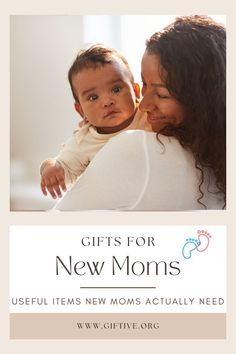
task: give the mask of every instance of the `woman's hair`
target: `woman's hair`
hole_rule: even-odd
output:
[[[124,56],[118,52],[113,48],[104,47],[102,44],[94,44],[80,50],[68,72],[68,78],[71,88],[73,96],[76,102],[78,102],[78,98],[74,89],[73,84],[73,77],[77,74],[85,69],[96,69],[100,67],[105,65],[110,64],[118,59],[123,63],[127,70],[127,73],[132,83],[134,82],[134,78],[128,63]]]
[[[154,34],[146,43],[146,53],[159,56],[162,68],[161,74],[168,90],[183,106],[185,110],[184,120],[177,126],[166,126],[161,132],[162,134],[175,136],[184,147],[188,147],[194,154],[197,168],[201,170],[201,181],[199,188],[201,196],[198,200],[200,204],[203,194],[201,187],[206,178],[203,169],[209,168],[213,170],[219,192],[223,192],[226,204],[226,32],[224,26],[215,22],[207,16],[184,16],[178,18],[163,30]]]

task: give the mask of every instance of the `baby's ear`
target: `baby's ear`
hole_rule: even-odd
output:
[[[75,102],[74,104],[75,110],[82,116],[80,117],[84,117],[84,114],[81,106],[79,102]]]
[[[134,83],[133,86],[133,87],[135,94],[136,98],[139,99],[140,97],[140,87],[138,83]]]

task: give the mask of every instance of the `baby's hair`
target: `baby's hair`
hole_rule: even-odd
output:
[[[87,48],[80,50],[68,72],[68,78],[71,88],[73,96],[76,102],[79,102],[78,98],[74,89],[72,81],[74,75],[78,74],[80,72],[85,69],[96,69],[105,65],[110,64],[118,59],[118,60],[122,61],[126,68],[129,76],[132,83],[134,82],[134,78],[131,71],[127,61],[123,55],[122,55],[113,48],[104,47],[103,45],[99,44],[93,44]]]

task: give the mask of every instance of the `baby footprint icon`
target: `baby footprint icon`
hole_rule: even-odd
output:
[[[200,241],[196,239],[191,238],[187,238],[189,239],[186,239],[186,243],[184,245],[182,249],[182,254],[185,259],[190,259],[192,256],[192,252],[197,249],[197,248],[200,244]]]
[[[206,250],[208,248],[211,236],[209,233],[203,230],[199,230],[197,231],[198,235],[199,246],[197,246],[197,250],[198,252],[202,252]]]

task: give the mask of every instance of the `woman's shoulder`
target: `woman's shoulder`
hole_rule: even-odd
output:
[[[151,132],[147,132],[143,130],[127,130],[118,134],[111,139],[113,141],[128,141],[132,139],[132,140],[136,140],[138,141],[148,134],[154,134],[155,136],[155,133]]]
[[[110,139],[105,145],[102,150],[112,150],[113,152],[117,151],[121,152],[123,150],[133,150],[137,148],[138,146],[142,146],[144,140],[146,135],[146,132],[141,130],[129,130],[120,133]]]
[[[128,130],[120,133],[113,137],[110,141],[116,141],[117,143],[121,141],[131,141],[131,137],[133,141],[142,141],[144,138],[151,141],[154,141],[161,144],[175,144],[180,145],[177,139],[173,137],[167,136],[160,134],[155,133],[157,132],[153,132],[142,130]]]
[[[114,146],[117,145],[121,145],[125,144],[126,146],[129,145],[133,145],[133,146],[141,144],[145,141],[149,140],[152,141],[157,141],[156,138],[156,133],[152,132],[148,132],[143,130],[128,130],[118,134],[110,139],[109,144]]]
[[[165,152],[169,154],[185,154],[189,155],[189,151],[182,147],[182,146],[176,138],[163,135],[153,132],[149,132],[141,130],[129,130],[131,131],[126,131],[119,134],[114,137],[110,140],[108,144],[109,148],[118,148],[127,149],[127,147],[134,148],[134,149],[141,146],[149,150],[153,150],[158,153],[162,154]]]

